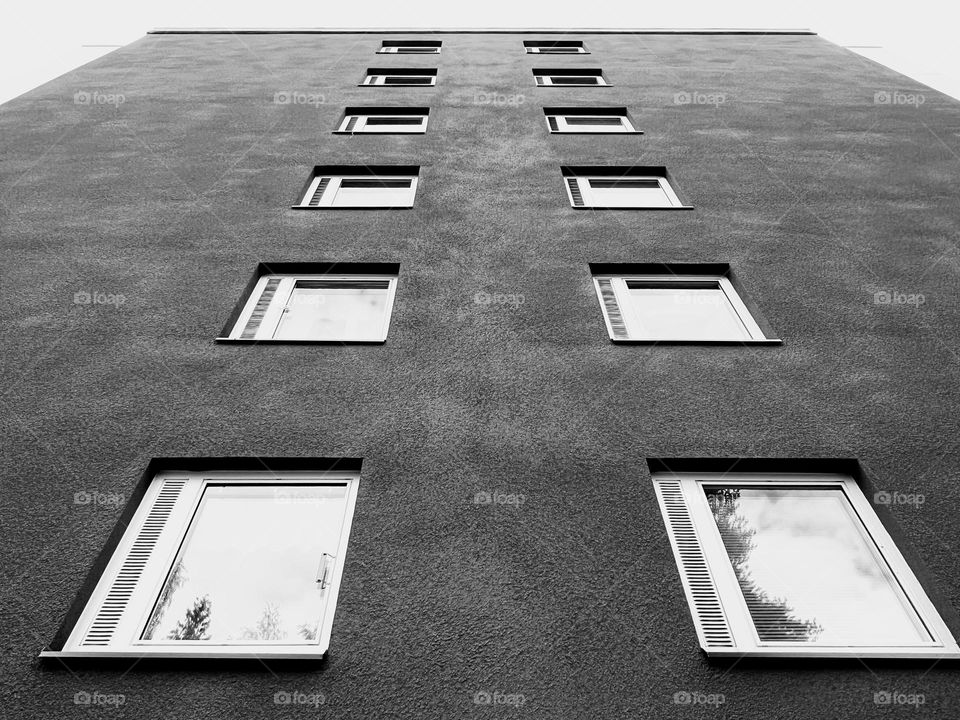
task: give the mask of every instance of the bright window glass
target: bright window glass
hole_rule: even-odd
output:
[[[381,288],[369,283],[364,287],[331,287],[329,282],[313,280],[296,280],[292,289],[273,337],[278,340],[308,338],[318,340],[332,340],[355,341],[379,335],[385,318],[390,295],[389,283],[380,281]]]
[[[697,287],[672,286],[667,283],[656,283],[632,281],[626,282],[629,301],[629,323],[632,334],[641,337],[664,339],[750,339],[750,334],[718,282]]]
[[[649,178],[635,177],[637,178],[589,178],[580,180],[581,188],[589,205],[597,207],[624,208],[643,208],[670,207],[680,203],[665,179],[657,177]]]
[[[867,642],[879,645],[903,645],[932,642],[931,636],[841,488],[725,486],[705,488],[706,496],[760,642],[809,644],[841,646]]]
[[[207,485],[198,509],[142,637],[153,642],[174,642],[315,644],[325,608],[325,598],[319,583],[327,565],[335,559],[343,526],[346,492],[346,485],[271,485]]]

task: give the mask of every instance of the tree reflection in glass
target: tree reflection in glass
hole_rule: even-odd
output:
[[[186,536],[141,638],[158,642],[187,640],[246,644],[253,642],[300,644],[316,642],[325,599],[316,580],[324,552],[335,556],[344,518],[346,485],[208,485]]]
[[[840,488],[754,486],[750,487],[704,487],[707,499],[760,641],[780,643],[800,642],[821,645],[873,644],[878,645],[914,644],[932,639]]]

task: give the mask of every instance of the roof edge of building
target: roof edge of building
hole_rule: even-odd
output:
[[[809,29],[709,28],[678,28],[674,29],[666,28],[639,29],[633,28],[617,29],[609,28],[154,28],[146,34],[391,34],[406,33],[429,34],[568,34],[572,33],[595,34],[629,34],[652,35],[667,34],[712,35],[817,35],[815,31]]]

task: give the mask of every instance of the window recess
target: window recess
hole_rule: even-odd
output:
[[[422,134],[426,132],[429,115],[429,107],[347,107],[334,132],[340,134]]]
[[[360,86],[436,86],[437,74],[437,69],[433,68],[369,68]]]
[[[562,87],[610,86],[601,69],[571,68],[533,68],[536,86],[549,87],[555,86]]]
[[[661,469],[653,473],[653,482],[702,649],[710,656],[925,658],[959,657],[956,641],[853,476],[837,473],[755,472],[687,472],[670,470],[671,460],[658,460]]]
[[[208,658],[321,658],[328,648],[359,483],[359,461],[318,459],[313,469],[310,460],[258,458],[254,463],[243,459],[177,460],[185,465],[149,472],[130,520],[121,522],[121,533],[88,596],[77,600],[77,616],[41,657]]]
[[[690,264],[649,265],[611,264],[591,264],[593,280],[610,339],[616,342],[667,343],[780,344],[780,340],[767,334],[757,321],[731,279],[729,266],[725,264],[704,265]]]
[[[399,265],[393,263],[279,263],[259,265],[254,282],[225,328],[220,341],[252,342],[382,343],[387,337],[398,280]]]
[[[572,207],[579,209],[692,209],[679,196],[665,167],[658,166],[562,166],[561,172],[567,194]]]
[[[440,54],[443,41],[419,40],[402,40],[398,41],[388,40],[384,40],[377,54]]]
[[[316,166],[306,184],[294,209],[316,210],[331,209],[400,209],[413,207],[419,178],[419,166],[359,166]]]
[[[604,108],[596,107],[545,107],[544,112],[547,124],[551,133],[558,134],[643,134],[637,130],[625,107]]]
[[[582,41],[556,40],[528,40],[523,43],[526,54],[589,54]]]

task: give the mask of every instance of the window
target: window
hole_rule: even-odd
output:
[[[903,657],[940,657],[960,655],[955,640],[852,476],[832,473],[737,472],[738,461],[722,472],[681,472],[669,469],[674,461],[664,460],[654,463],[653,482],[702,647],[709,655]]]
[[[400,266],[394,263],[278,263],[259,266],[251,289],[244,297],[225,327],[221,341],[276,342],[384,342],[387,337]]]
[[[421,107],[348,107],[334,132],[346,134],[363,133],[390,134],[422,134],[426,132],[429,113],[429,108]]]
[[[556,69],[534,68],[533,72],[537,86],[609,86],[610,84],[603,75],[602,70],[598,69]]]
[[[439,54],[441,50],[442,41],[418,40],[412,40],[394,41],[384,40],[377,54]]]
[[[437,70],[426,68],[369,68],[361,85],[366,86],[432,86],[436,84]]]
[[[681,201],[668,176],[666,168],[657,166],[591,167],[579,167],[563,166],[561,170],[570,203],[574,208],[613,209],[691,209]]]
[[[631,342],[704,343],[747,343],[780,344],[777,338],[767,338],[731,281],[729,265],[723,264],[708,265],[688,264],[650,265],[590,264],[595,287],[611,340]]]
[[[524,46],[526,54],[589,54],[582,41],[565,41],[543,40],[536,40],[532,41],[524,41]]]
[[[550,133],[577,134],[630,133],[641,134],[634,126],[625,108],[583,108],[545,107],[544,112]]]
[[[301,195],[300,201],[293,209],[319,210],[323,209],[378,208],[385,209],[408,208],[414,205],[419,173],[419,166],[316,166]]]
[[[322,656],[328,647],[359,480],[359,460],[317,460],[316,469],[309,469],[310,461],[266,458],[236,461],[236,469],[206,467],[202,461],[176,461],[196,467],[176,467],[148,472],[142,497],[113,552],[61,648],[52,646],[43,656],[72,657],[233,657],[288,658]]]

